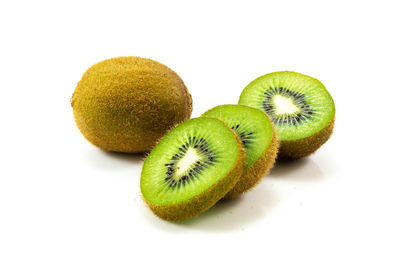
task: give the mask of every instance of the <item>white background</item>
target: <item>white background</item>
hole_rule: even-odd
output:
[[[282,1],[46,1],[2,1],[0,5],[0,88],[1,92],[0,235],[0,266],[318,266],[400,266],[400,222],[399,129],[400,21],[398,1]],[[141,156],[102,152],[87,142],[75,126],[70,100],[75,87],[84,71],[96,62],[112,57],[129,55],[152,58],[169,66],[181,76],[194,98],[194,118],[215,105],[237,102],[242,89],[256,77],[273,71],[294,70],[320,79],[332,94],[337,108],[335,131],[331,139],[317,153],[306,159],[289,164],[278,163],[267,178],[251,192],[235,200],[218,205],[195,219],[179,223],[169,223],[156,218],[142,201],[139,188]]]

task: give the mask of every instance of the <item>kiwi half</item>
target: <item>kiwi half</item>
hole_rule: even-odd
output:
[[[191,218],[198,215],[211,207],[228,193],[238,181],[243,171],[245,155],[239,140],[232,130],[219,120],[211,118],[197,118],[186,121],[169,132],[156,146],[147,157],[143,165],[141,176],[141,191],[144,199],[155,214],[163,219],[173,221]]]
[[[335,116],[335,105],[331,96],[322,83],[316,79],[299,73],[287,71],[271,73],[260,77],[250,83],[243,91],[240,97],[239,104],[245,105],[259,109],[265,112],[272,120],[275,126],[280,141],[279,158],[296,159],[307,156],[314,152],[329,139],[333,131]]]
[[[221,105],[209,110],[202,115],[204,117],[211,117],[219,119],[223,121],[236,132],[246,152],[246,162],[244,172],[239,181],[234,187],[226,196],[226,198],[232,198],[242,193],[247,191],[258,183],[261,179],[270,169],[274,164],[278,150],[278,141],[273,124],[267,115],[263,112],[257,109],[241,105]]]
[[[164,65],[152,60],[136,57],[120,57],[105,60],[94,65],[86,71],[77,86],[72,98],[72,105],[77,126],[86,139],[98,147],[104,150],[133,153],[149,151],[162,136],[175,125],[189,119],[192,111],[192,102],[191,97],[184,83],[176,73]]]

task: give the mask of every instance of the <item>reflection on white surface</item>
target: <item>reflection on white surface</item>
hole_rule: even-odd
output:
[[[309,158],[305,158],[294,161],[284,161],[280,160],[276,162],[275,166],[271,170],[267,178],[291,180],[302,182],[311,182],[323,179],[324,175],[322,171],[318,165],[314,161]]]
[[[145,157],[143,153],[136,154],[132,154],[115,152],[111,152],[103,151],[94,147],[93,149],[88,150],[85,158],[89,164],[93,165],[93,167],[99,170],[106,171],[115,171],[127,168],[131,168],[135,166],[141,168],[141,164],[143,163]]]
[[[315,162],[308,158],[290,162],[279,161],[267,176],[252,190],[241,196],[231,200],[223,200],[217,203],[214,207],[195,218],[179,222],[167,222],[158,218],[143,204],[143,214],[149,222],[162,231],[175,232],[179,233],[184,229],[191,229],[196,231],[217,232],[239,231],[243,230],[252,224],[262,220],[269,216],[269,213],[278,208],[282,198],[275,191],[275,187],[279,186],[288,188],[292,188],[292,185],[289,186],[286,182],[290,180],[290,183],[296,182],[303,183],[309,183],[321,181],[324,177],[323,173],[319,167]]]

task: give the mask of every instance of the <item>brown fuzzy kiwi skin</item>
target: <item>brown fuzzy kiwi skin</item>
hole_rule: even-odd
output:
[[[232,190],[228,192],[224,199],[231,199],[236,197],[243,193],[247,192],[259,183],[265,175],[269,173],[270,170],[274,165],[278,154],[279,144],[278,138],[274,126],[273,128],[273,134],[271,142],[262,155],[262,156],[246,169],[244,171],[239,181]],[[271,123],[273,127],[273,123],[271,122]]]
[[[148,59],[136,57],[120,57],[102,61],[89,68],[83,75],[74,92],[71,104],[73,108],[76,123],[80,131],[88,141],[103,150],[130,153],[137,153],[149,151],[155,141],[159,139],[173,126],[190,118],[192,110],[192,98],[183,82],[176,73],[161,63]]]
[[[243,173],[245,162],[245,151],[241,144],[241,142],[233,130],[228,127],[235,136],[239,149],[239,153],[233,168],[222,178],[218,182],[199,195],[195,196],[190,199],[176,203],[164,205],[156,205],[148,201],[142,196],[142,197],[153,213],[162,219],[169,221],[179,221],[196,217],[213,206],[231,190],[239,180]]]
[[[333,132],[335,119],[334,115],[331,122],[324,128],[315,134],[304,139],[298,140],[281,141],[278,155],[278,159],[290,160],[294,160],[302,158],[308,156],[313,153],[319,148],[329,139]]]

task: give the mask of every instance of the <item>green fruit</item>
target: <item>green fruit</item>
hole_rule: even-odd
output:
[[[263,111],[269,115],[275,125],[280,143],[279,158],[297,159],[308,155],[314,152],[328,140],[333,131],[335,116],[335,106],[332,97],[321,82],[311,77],[295,72],[284,71],[272,73],[262,76],[251,82],[243,91],[240,97],[239,104],[245,105],[259,109]]]
[[[198,215],[211,207],[228,193],[238,181],[243,171],[245,155],[239,140],[232,130],[219,120],[211,118],[197,118],[184,122],[165,135],[144,161],[141,177],[141,191],[144,199],[155,214],[163,219],[173,221],[187,219]]]
[[[277,154],[279,145],[273,124],[267,115],[263,112],[257,109],[241,105],[222,105],[211,109],[202,115],[204,117],[213,117],[221,120],[234,130],[241,141],[246,153],[246,162],[244,172],[239,181],[231,191],[225,197],[232,198],[242,193],[247,191],[258,183],[261,179],[270,169],[274,164]]]
[[[164,65],[152,60],[136,57],[122,57],[105,60],[94,65],[86,71],[77,86],[72,99],[72,103],[76,124],[86,139],[103,150],[134,153],[147,151],[170,129],[177,124],[189,119],[192,111],[192,102],[191,97],[183,82],[176,73]]]

